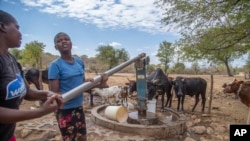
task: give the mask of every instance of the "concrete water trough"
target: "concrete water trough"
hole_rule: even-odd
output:
[[[171,109],[166,109],[166,112],[156,112],[155,115],[157,118],[158,122],[155,122],[152,124],[131,123],[129,120],[131,120],[130,116],[127,121],[121,123],[113,120],[108,120],[110,119],[106,118],[104,112],[107,106],[108,105],[99,105],[101,106],[94,107],[91,111],[91,119],[95,124],[108,128],[112,130],[129,133],[143,135],[159,138],[164,138],[176,135],[180,135],[184,133],[186,130],[186,120],[185,115],[181,114],[179,114],[173,110]],[[136,111],[132,112],[129,112],[129,114],[135,115]]]

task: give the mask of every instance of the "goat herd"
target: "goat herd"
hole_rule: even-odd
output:
[[[184,106],[185,95],[195,96],[195,103],[192,109],[192,113],[194,111],[199,101],[200,96],[202,100],[202,112],[204,112],[205,105],[206,101],[206,93],[207,83],[205,79],[199,77],[187,78],[178,76],[174,79],[171,77],[167,77],[161,69],[159,67],[148,75],[146,79],[147,89],[147,93],[146,95],[148,100],[152,100],[154,97],[157,101],[159,95],[161,98],[161,112],[165,111],[164,107],[171,107],[173,91],[178,100],[177,110],[184,110]],[[90,101],[92,107],[93,105],[93,96],[100,96],[103,104],[121,104],[127,107],[132,104],[127,102],[127,97],[133,93],[137,91],[136,81],[132,80],[128,80],[130,81],[124,85],[126,86],[113,86],[101,88],[96,87],[86,92],[90,93]],[[239,97],[242,103],[249,107],[250,105],[250,81],[239,81],[235,79],[233,82],[223,85],[223,93],[235,93],[237,99]],[[29,84],[33,83],[37,89],[40,89],[39,82],[39,70],[33,68],[26,71],[24,73],[26,79]],[[43,82],[48,84],[48,70],[43,70],[42,73],[42,78]],[[110,103],[109,98],[115,98],[115,103]],[[167,99],[164,106],[164,101],[165,94]],[[250,113],[249,116],[250,119]]]

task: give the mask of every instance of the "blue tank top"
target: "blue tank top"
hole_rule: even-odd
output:
[[[48,79],[58,79],[59,81],[59,90],[62,94],[63,93],[67,92],[80,85],[83,84],[84,76],[85,76],[84,71],[84,65],[83,61],[79,58],[74,58],[74,59],[73,63],[69,63],[65,61],[61,58],[58,58],[52,62],[48,70]],[[79,94],[79,95],[73,98],[64,104],[64,105],[63,109],[67,109],[74,108],[81,106],[82,106],[83,102],[83,98],[84,98],[82,93]]]

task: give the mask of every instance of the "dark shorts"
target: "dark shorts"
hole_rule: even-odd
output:
[[[83,136],[81,135],[86,135],[87,132],[86,129],[85,115],[82,107],[77,107],[79,108],[65,109],[61,109],[56,112],[56,117],[61,134],[64,141],[77,141],[78,137]]]

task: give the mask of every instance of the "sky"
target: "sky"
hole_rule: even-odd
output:
[[[156,56],[160,44],[164,41],[173,43],[179,39],[180,37],[176,29],[167,30],[170,28],[161,23],[162,16],[162,11],[153,4],[155,0],[0,0],[0,8],[14,16],[17,20],[20,26],[20,30],[22,34],[22,43],[21,48],[22,50],[27,42],[37,41],[43,43],[45,46],[44,52],[48,52],[55,55],[59,55],[59,53],[54,47],[54,36],[59,32],[65,32],[70,36],[73,44],[72,54],[80,55],[86,55],[89,57],[95,57],[97,48],[101,45],[110,45],[118,49],[124,48],[128,53],[131,58],[135,57],[142,53],[146,53],[146,55],[150,57],[150,64],[158,64],[159,62]],[[236,66],[239,65],[239,61],[236,61]]]
[[[162,11],[153,4],[154,0],[76,0],[0,0],[0,9],[1,9],[13,15],[17,20],[20,26],[20,30],[22,34],[22,41],[21,50],[25,45],[25,44],[35,40],[45,44],[44,52],[48,52],[55,55],[59,55],[59,51],[55,50],[53,40],[55,35],[59,32],[64,32],[70,35],[73,45],[72,54],[82,55],[86,55],[89,57],[94,57],[97,53],[96,49],[101,45],[109,45],[119,49],[124,48],[128,53],[131,59],[144,52],[145,54],[150,57],[150,64],[158,64],[159,62],[156,56],[160,43],[164,41],[173,42],[177,40],[180,36],[174,31],[167,31],[167,29],[160,21],[162,17]]]

